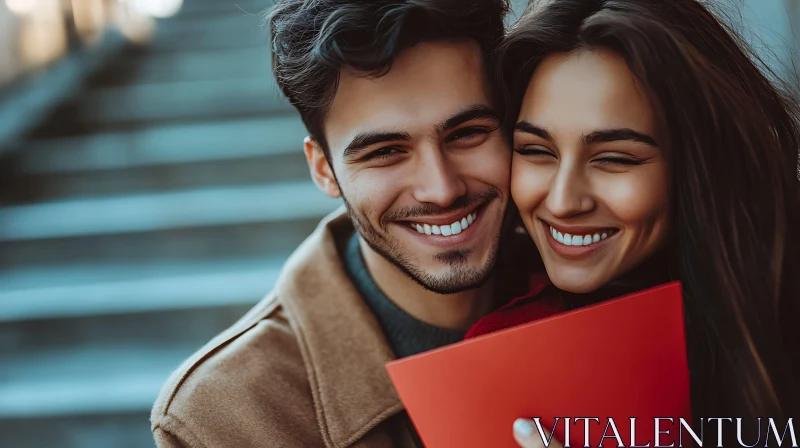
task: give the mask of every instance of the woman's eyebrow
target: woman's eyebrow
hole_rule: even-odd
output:
[[[547,130],[543,128],[526,121],[519,121],[515,126],[515,131],[518,131],[535,135],[544,139],[551,141],[553,140],[550,134]]]
[[[650,136],[633,130],[628,128],[617,128],[619,129],[597,130],[585,136],[584,140],[587,145],[598,143],[620,141],[626,140],[640,142],[655,147],[659,147],[655,140],[655,139]]]

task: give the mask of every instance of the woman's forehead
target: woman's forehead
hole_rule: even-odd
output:
[[[631,128],[644,133],[653,133],[653,110],[639,83],[622,58],[609,50],[600,49],[554,54],[544,58],[532,75],[521,106],[519,121],[527,121],[556,132],[562,131],[589,132],[595,129]]]

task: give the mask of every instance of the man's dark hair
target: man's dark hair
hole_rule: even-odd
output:
[[[380,77],[388,72],[394,59],[403,51],[422,42],[445,40],[469,39],[479,43],[484,59],[484,65],[488,66],[495,48],[502,39],[504,32],[504,18],[509,9],[508,0],[281,0],[267,15],[272,44],[273,73],[281,90],[298,111],[311,137],[318,141],[327,155],[328,147],[323,130],[323,121],[337,89],[340,69],[344,67],[351,67],[367,76]]]

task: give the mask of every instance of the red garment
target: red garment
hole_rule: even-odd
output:
[[[557,288],[547,288],[552,285],[546,273],[542,272],[532,276],[530,291],[525,295],[514,299],[510,302],[480,319],[468,331],[464,339],[468,339],[550,316],[566,310],[567,308],[557,293]]]

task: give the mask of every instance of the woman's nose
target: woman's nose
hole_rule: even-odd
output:
[[[562,164],[552,181],[546,202],[547,207],[552,216],[559,218],[567,218],[591,211],[595,206],[595,201],[587,179],[581,168]]]

